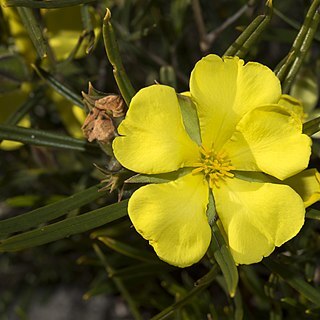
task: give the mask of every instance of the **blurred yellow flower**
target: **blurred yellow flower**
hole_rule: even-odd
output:
[[[294,100],[282,96],[279,80],[270,69],[258,63],[250,62],[244,65],[243,59],[209,55],[197,63],[191,75],[189,96],[194,103],[199,120],[201,143],[194,141],[186,131],[186,125],[176,92],[172,88],[162,85],[154,85],[140,90],[133,99],[126,117],[119,127],[120,136],[115,139],[113,145],[115,156],[123,166],[138,173],[151,174],[161,174],[175,171],[181,168],[190,169],[187,174],[167,183],[145,185],[137,190],[129,200],[128,213],[135,228],[153,246],[160,259],[177,266],[186,267],[200,260],[206,252],[211,239],[211,230],[206,213],[209,199],[209,192],[213,194],[216,210],[225,233],[230,250],[237,264],[249,264],[257,262],[297,234],[304,223],[305,208],[302,198],[290,187],[280,182],[299,173],[308,166],[311,149],[311,139],[302,133],[302,121],[294,110],[290,111],[287,104]],[[284,98],[286,105],[282,105]]]

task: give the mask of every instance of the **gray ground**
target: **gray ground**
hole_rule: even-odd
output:
[[[55,292],[46,299],[42,299],[40,291],[37,295],[39,295],[33,301],[33,303],[27,313],[27,319],[19,317],[16,313],[14,306],[5,319],[6,318],[9,320],[90,320],[130,320],[132,319],[124,302],[120,298],[101,296],[94,297],[87,301],[85,301],[81,298],[83,293],[80,289],[66,286],[60,286],[55,291]]]

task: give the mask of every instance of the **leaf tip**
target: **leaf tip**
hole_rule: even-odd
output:
[[[111,17],[111,12],[108,7],[107,9],[106,7],[106,13],[104,19],[104,23],[108,23],[110,21]]]
[[[267,0],[266,2],[266,6],[270,8],[274,7],[273,6],[273,0]]]

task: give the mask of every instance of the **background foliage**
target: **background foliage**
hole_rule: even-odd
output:
[[[0,252],[0,319],[8,319],[8,313],[13,307],[17,319],[28,319],[28,309],[37,291],[43,287],[49,292],[60,283],[79,285],[83,290],[84,299],[106,294],[121,296],[126,302],[134,319],[160,319],[166,316],[177,319],[320,319],[320,261],[319,212],[316,205],[309,211],[306,223],[299,235],[258,264],[238,267],[238,275],[228,264],[222,271],[212,257],[206,257],[198,264],[182,270],[162,263],[147,244],[130,226],[126,213],[126,199],[117,204],[119,190],[99,192],[100,180],[106,178],[92,163],[109,170],[116,166],[106,146],[101,149],[97,143],[86,143],[79,128],[84,119],[81,91],[87,92],[89,80],[98,91],[119,93],[104,46],[101,27],[106,7],[112,11],[111,21],[121,51],[118,57],[113,41],[109,47],[109,58],[121,58],[133,87],[137,90],[156,81],[173,86],[179,91],[187,90],[189,75],[196,61],[209,52],[221,55],[228,49],[229,54],[238,54],[276,69],[282,78],[286,90],[304,101],[310,118],[317,114],[320,33],[315,33],[317,25],[319,1],[296,0],[274,1],[272,14],[263,1],[245,0],[194,1],[190,0],[157,1],[125,0],[112,1],[58,0],[39,1],[29,0],[9,0],[5,3],[10,7],[0,10],[0,138],[24,142],[21,147],[1,144],[0,155]],[[246,27],[258,16],[262,14],[263,30],[256,28],[250,31],[247,46],[230,47]],[[318,167],[320,145],[315,138],[311,166]],[[293,55],[300,67],[296,71],[289,60],[282,61],[294,45]],[[310,20],[304,20],[311,4],[316,8]],[[230,288],[237,285],[239,275],[239,283],[234,298],[230,297]],[[124,200],[130,195],[133,187],[126,187],[123,194]],[[296,42],[297,33],[306,31]]]

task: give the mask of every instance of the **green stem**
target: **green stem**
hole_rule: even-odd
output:
[[[152,318],[151,320],[157,320],[164,319],[168,317],[178,310],[178,309],[191,302],[192,298],[197,294],[198,294],[207,288],[212,282],[216,277],[219,271],[219,267],[216,263],[209,272],[201,279],[195,283],[198,285],[191,290],[182,298]]]
[[[142,318],[130,294],[127,289],[124,285],[121,279],[114,277],[111,278],[120,292],[122,296],[128,303],[128,305],[132,313],[132,314],[136,320],[142,320]],[[108,275],[114,273],[114,269],[111,267],[102,251],[98,245],[97,244],[93,244],[93,248],[96,254],[105,268],[107,272]]]
[[[264,15],[260,15],[253,20],[249,25],[241,34],[236,40],[227,50],[224,55],[229,56],[238,56],[242,58],[246,55],[250,48],[256,41],[260,35],[268,25],[271,19],[272,15],[272,1],[268,0],[266,3],[267,10]]]
[[[8,0],[4,2],[4,7],[19,7],[40,8],[59,8],[75,6],[82,4],[95,2],[97,0],[48,0],[44,1],[32,0]]]
[[[107,9],[106,14],[103,21],[103,36],[105,48],[108,58],[113,68],[113,74],[121,94],[125,101],[128,107],[131,100],[135,93],[135,91],[125,71],[120,55],[119,49],[113,28],[113,27],[110,21],[111,17],[111,13],[109,9]]]
[[[286,58],[282,60],[278,66],[274,70],[278,78],[282,81],[285,79],[292,65],[296,58],[299,51],[305,40],[306,36],[315,17],[316,12],[318,9],[320,4],[320,0],[314,0],[309,9],[303,24],[297,35],[291,48]]]
[[[283,91],[284,93],[288,93],[291,86],[309,50],[311,46],[314,36],[319,24],[320,20],[320,15],[318,11],[318,9],[315,13],[310,26],[300,47],[296,54],[294,61],[293,61],[290,69],[288,72],[283,84]]]

